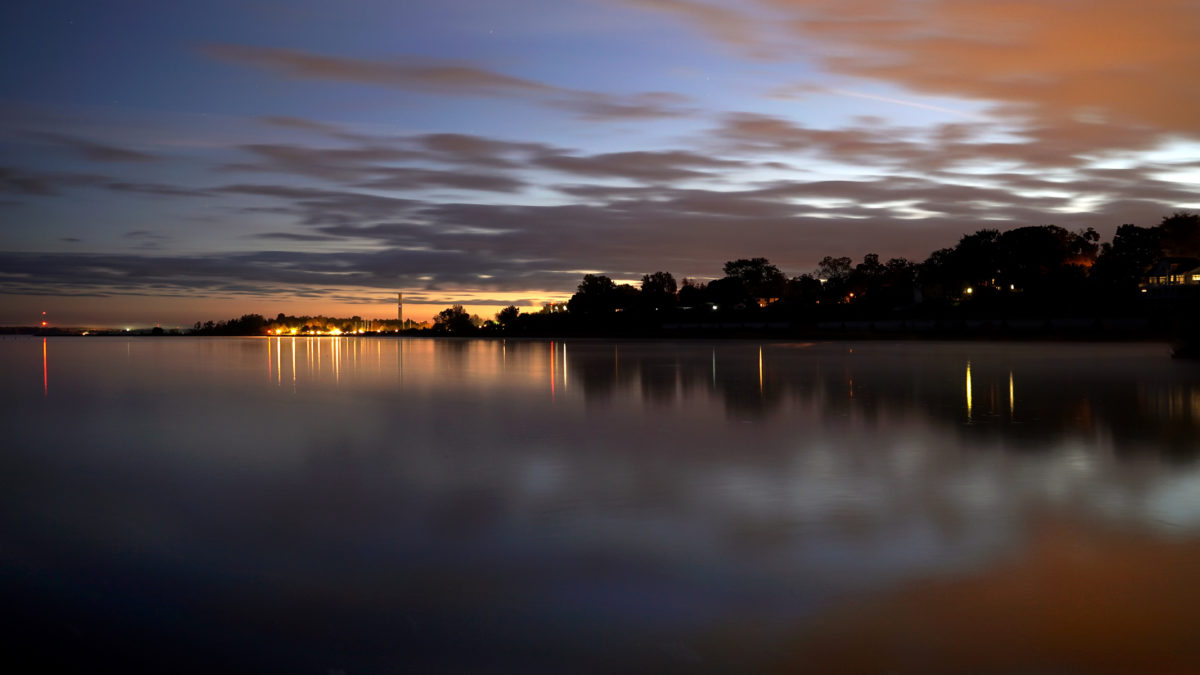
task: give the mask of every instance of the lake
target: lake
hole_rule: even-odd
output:
[[[1166,345],[954,342],[680,342],[321,338],[8,338],[1,339],[0,565],[5,651],[54,669],[85,671],[385,673],[431,672],[1197,672],[1200,663],[1200,364],[1171,360]]]

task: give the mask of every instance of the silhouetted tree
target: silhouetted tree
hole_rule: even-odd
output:
[[[1163,218],[1159,226],[1163,254],[1168,257],[1200,257],[1200,215],[1182,211]]]
[[[641,294],[639,289],[629,284],[620,284],[615,287],[614,292],[614,309],[617,311],[627,311],[636,310],[639,306],[641,302]]]
[[[641,299],[643,307],[651,311],[667,309],[675,306],[676,302],[677,285],[673,276],[669,272],[659,271],[651,274],[647,274],[642,277],[641,288]]]
[[[1096,283],[1108,293],[1120,293],[1129,294],[1136,292],[1139,283],[1148,270],[1162,257],[1161,230],[1155,227],[1145,228],[1130,224],[1124,224],[1118,227],[1111,243],[1104,243],[1091,274]]]
[[[849,292],[849,283],[851,274],[853,270],[853,264],[851,258],[826,256],[819,262],[816,275],[821,284],[821,299],[828,304],[834,304],[843,300]]]
[[[579,316],[598,316],[612,313],[617,307],[617,296],[616,285],[608,276],[600,275],[586,274],[578,285],[577,291],[568,302],[568,310],[571,314]]]
[[[706,284],[697,280],[685,277],[682,281],[678,291],[677,298],[680,305],[684,307],[698,307],[704,305],[707,299],[705,295],[706,288]]]
[[[725,262],[723,269],[726,279],[737,281],[743,290],[746,300],[753,300],[759,298],[777,298],[782,296],[786,286],[787,278],[779,269],[765,258],[759,257],[750,259],[739,259]]]
[[[515,325],[519,315],[520,311],[516,306],[511,305],[502,309],[496,316],[496,321],[503,327],[507,329]]]
[[[848,257],[841,257],[835,258],[830,256],[826,256],[819,262],[817,273],[819,279],[823,279],[827,282],[831,280],[846,280],[849,276],[852,270],[852,260]]]
[[[474,332],[475,326],[471,318],[462,305],[454,305],[437,313],[434,319],[434,330],[454,334],[468,334]]]

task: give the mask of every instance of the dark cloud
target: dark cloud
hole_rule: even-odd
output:
[[[570,155],[557,152],[545,152],[532,158],[531,163],[537,166],[575,175],[605,178],[619,178],[651,183],[668,182],[711,176],[710,170],[731,170],[747,167],[743,162],[721,159],[686,151],[632,151],[583,156]]]
[[[0,167],[0,192],[30,195],[51,195],[57,192],[53,179],[44,175],[33,174],[9,167]]]
[[[692,114],[696,111],[688,106],[689,99],[683,96],[666,92],[648,92],[625,97],[617,97],[590,92],[576,92],[566,97],[547,100],[549,106],[572,112],[581,119],[599,121],[625,119],[647,119],[680,117]]]
[[[388,145],[359,145],[351,147],[319,148],[282,144],[246,144],[239,148],[255,157],[253,161],[227,164],[220,168],[225,171],[290,173],[333,181],[357,181],[368,177],[375,167],[385,163],[404,161],[422,158],[422,154]]]
[[[213,193],[205,189],[198,189],[165,184],[154,183],[108,182],[103,184],[104,188],[113,191],[145,194],[168,197],[212,197]]]
[[[36,196],[51,196],[60,195],[64,189],[83,188],[102,188],[113,192],[145,194],[168,197],[209,197],[213,194],[207,189],[157,183],[116,181],[101,175],[53,172],[30,172],[8,167],[0,167],[0,193],[12,193]]]
[[[383,61],[330,56],[297,50],[223,44],[213,44],[202,48],[206,55],[224,61],[270,69],[295,78],[361,83],[436,94],[504,96],[555,93],[557,88],[534,81],[502,74],[461,62],[450,62],[414,57]]]
[[[54,133],[38,132],[32,136],[64,147],[89,160],[99,162],[145,162],[158,160],[156,156],[133,150],[112,146],[73,136]]]
[[[286,206],[269,210],[270,212],[295,215],[303,225],[353,224],[400,217],[423,205],[422,201],[339,190],[272,185],[239,184],[216,188],[217,192],[282,199]]]
[[[343,129],[336,125],[326,123],[288,115],[273,115],[260,118],[262,122],[274,126],[321,133],[332,136],[340,136],[346,133]]]
[[[661,185],[624,187],[564,186],[589,203],[554,205],[435,203],[332,190],[266,185],[232,185],[219,191],[282,202],[277,211],[295,218],[296,229],[259,235],[260,240],[288,243],[322,242],[323,252],[272,251],[206,256],[174,256],[148,251],[142,255],[0,254],[0,265],[9,275],[0,284],[0,292],[29,292],[35,288],[79,292],[93,287],[138,292],[269,293],[330,292],[334,289],[423,290],[443,299],[453,292],[571,291],[583,269],[596,269],[617,277],[634,277],[660,268],[682,276],[718,276],[724,260],[765,255],[791,275],[810,271],[824,254],[859,257],[869,251],[920,259],[978,228],[1053,223],[1074,229],[1091,226],[1109,233],[1123,222],[1155,224],[1174,204],[1137,196],[1136,179],[1156,170],[1152,166],[1142,174],[1123,170],[1059,182],[1024,174],[998,175],[991,186],[903,176],[880,177],[873,180],[771,181],[736,190],[686,189]],[[1096,213],[1069,213],[1073,195],[1101,194],[1108,203]],[[1157,196],[1168,200],[1181,194],[1164,182]],[[1047,194],[1050,186],[1067,196]]]
[[[340,241],[342,237],[320,234],[313,234],[290,232],[271,232],[251,235],[252,238],[261,239],[270,239],[301,242],[319,242]]]
[[[409,141],[424,152],[424,157],[433,161],[457,165],[496,168],[513,168],[523,163],[512,158],[537,153],[556,152],[551,146],[539,143],[506,141],[473,135],[449,133],[439,133],[410,137]]]
[[[678,117],[692,113],[682,106],[688,99],[676,94],[654,92],[623,96],[561,87],[501,73],[466,62],[413,57],[379,60],[339,57],[297,50],[214,43],[203,48],[203,53],[218,60],[267,69],[294,78],[365,84],[436,95],[512,98],[528,100],[570,111],[588,120]]]
[[[399,191],[432,188],[441,188],[502,193],[514,193],[520,191],[526,184],[522,181],[505,175],[409,168],[390,168],[375,172],[377,177],[358,185],[360,187],[377,190]]]

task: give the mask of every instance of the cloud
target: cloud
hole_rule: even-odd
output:
[[[525,184],[517,177],[496,172],[482,172],[478,169],[516,169],[527,165],[525,159],[529,154],[557,152],[550,146],[538,143],[504,141],[477,136],[447,133],[391,137],[344,133],[334,128],[297,119],[288,122],[295,127],[315,130],[350,141],[349,145],[326,147],[276,143],[244,144],[238,148],[252,157],[248,160],[227,163],[218,168],[225,172],[281,173],[320,179],[331,182],[384,189],[411,189],[436,187],[493,192],[515,192]],[[451,166],[455,171],[431,168],[430,164]],[[417,164],[421,166],[396,166],[399,164]]]
[[[648,92],[622,97],[618,97],[591,92],[575,92],[569,96],[548,100],[546,105],[575,113],[580,119],[596,121],[630,119],[674,118],[689,115],[696,111],[686,106],[689,101],[685,96],[668,92]]]
[[[746,167],[745,163],[732,160],[726,160],[687,151],[678,150],[674,151],[637,151],[608,153],[586,156],[571,155],[558,152],[544,152],[531,158],[531,164],[569,174],[602,178],[620,178],[644,182],[670,182],[711,176],[710,170],[729,170]]]
[[[458,165],[497,168],[511,168],[519,165],[512,157],[521,157],[533,153],[541,153],[554,151],[553,147],[540,143],[507,141],[474,135],[454,133],[439,133],[410,137],[410,143],[424,152],[423,156],[433,161]]]
[[[266,68],[295,78],[360,83],[435,94],[505,96],[556,93],[557,88],[534,81],[502,74],[465,63],[444,61],[414,57],[385,61],[330,56],[297,50],[222,44],[204,46],[202,51],[209,56],[224,61]]]
[[[423,205],[424,201],[362,193],[353,191],[273,185],[247,184],[236,184],[216,188],[216,192],[275,198],[285,201],[285,207],[269,210],[274,213],[292,214],[304,225],[352,224],[401,217]]]
[[[403,57],[390,60],[381,60],[341,57],[290,49],[212,43],[202,48],[202,53],[217,60],[266,69],[292,78],[372,85],[434,95],[524,99],[573,112],[584,119],[601,120],[676,117],[692,114],[683,105],[688,99],[678,94],[662,93],[644,93],[626,96],[566,88],[501,73],[466,62],[442,60],[423,57]]]
[[[146,162],[158,160],[156,156],[128,149],[108,145],[69,135],[44,132],[37,132],[32,136],[67,148],[85,159],[98,162]]]
[[[655,183],[692,179],[721,178],[727,172],[761,165],[683,150],[614,152],[587,155],[541,143],[511,141],[464,134],[445,133],[391,137],[357,136],[353,144],[336,147],[315,147],[287,144],[247,144],[239,147],[253,159],[225,164],[220,169],[226,172],[280,173],[315,178],[358,189],[385,190],[415,190],[438,188],[514,194],[528,185],[519,172],[530,169],[549,170],[570,175]],[[297,127],[308,127],[298,120]]]
[[[520,191],[526,184],[522,181],[505,175],[410,168],[389,168],[375,171],[377,177],[359,184],[360,187],[376,190],[404,191],[431,188],[441,188],[502,193],[514,193]]]
[[[1144,148],[1173,135],[1200,137],[1200,97],[1189,83],[1200,69],[1200,4],[1175,0],[1119,0],[1083,5],[1075,0],[1020,0],[998,3],[928,0],[917,3],[894,0],[860,0],[850,3],[827,0],[758,0],[740,11],[688,0],[625,0],[629,3],[686,18],[721,40],[759,54],[769,47],[781,58],[805,57],[817,60],[830,73],[851,78],[885,82],[915,93],[995,103],[994,114],[1053,132],[1041,135],[1070,145],[1080,136],[1102,140],[1096,148]],[[1105,132],[1119,131],[1105,141]]]
[[[63,189],[98,186],[109,180],[100,175],[60,172],[36,172],[10,167],[0,167],[0,193],[7,193],[34,196],[52,196],[59,195]]]
[[[723,260],[765,255],[791,275],[810,271],[824,254],[858,257],[872,251],[919,260],[978,228],[1054,223],[1073,229],[1092,226],[1109,232],[1124,221],[1150,226],[1172,210],[1173,201],[1191,194],[1184,185],[1152,179],[1159,166],[1091,171],[1064,182],[1025,173],[998,174],[972,185],[949,177],[885,176],[864,180],[765,181],[738,189],[686,189],[663,184],[632,186],[559,186],[587,203],[541,205],[517,204],[439,203],[341,190],[248,184],[224,186],[213,191],[269,199],[275,212],[295,219],[293,228],[255,235],[259,241],[287,245],[321,242],[320,252],[279,250],[201,256],[145,251],[138,255],[0,253],[0,267],[9,275],[0,281],[0,293],[30,293],[95,291],[134,293],[326,293],[335,289],[436,291],[441,298],[452,292],[570,292],[584,269],[594,269],[620,278],[665,268],[679,276],[719,276]],[[1088,194],[1104,201],[1104,207],[1083,213],[1070,212],[1073,199]],[[131,232],[126,239],[155,243]]]
[[[0,192],[43,196],[57,193],[54,182],[43,175],[32,174],[18,169],[7,167],[0,167]]]
[[[168,197],[210,197],[214,194],[207,189],[193,188],[157,183],[136,183],[115,181],[102,184],[102,186],[110,191],[136,193]]]
[[[975,167],[1019,166],[1031,169],[1060,168],[1085,169],[1108,150],[1150,150],[1158,144],[1158,140],[1143,129],[1090,127],[1066,131],[1046,126],[1006,129],[997,123],[952,123],[923,128],[909,128],[884,124],[877,120],[860,120],[859,124],[832,129],[808,127],[783,118],[751,112],[732,112],[719,117],[719,126],[709,132],[707,142],[717,150],[728,153],[779,156],[799,153],[852,166],[883,170],[937,171]]]
[[[422,158],[424,154],[399,148],[392,144],[362,144],[351,147],[317,148],[306,146],[282,144],[246,144],[239,148],[255,157],[253,161],[229,163],[220,168],[226,171],[257,172],[278,172],[295,174],[335,181],[363,180],[379,165]]]
[[[112,180],[102,175],[53,172],[35,173],[9,167],[0,167],[0,193],[11,193],[35,196],[52,196],[61,194],[63,189],[74,188],[103,188],[113,192],[136,193],[174,197],[207,197],[213,195],[209,190],[158,183],[138,183]]]

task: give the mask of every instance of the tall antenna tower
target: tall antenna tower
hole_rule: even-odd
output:
[[[403,310],[403,294],[398,292],[397,295],[397,315],[401,331],[404,327]]]

